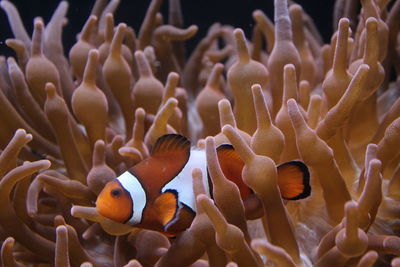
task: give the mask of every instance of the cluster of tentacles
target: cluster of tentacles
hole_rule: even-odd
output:
[[[252,14],[255,22],[251,41],[247,40],[242,30],[215,23],[189,56],[185,56],[184,41],[196,34],[197,26],[184,27],[179,0],[169,0],[168,25],[160,12],[162,0],[152,0],[138,34],[123,22],[115,26],[113,14],[118,6],[119,0],[97,0],[73,47],[65,54],[62,43],[62,29],[65,25],[68,2],[62,1],[47,24],[40,18],[35,19],[32,38],[26,31],[15,6],[9,0],[1,0],[0,6],[6,13],[15,38],[6,42],[15,52],[16,57],[0,57],[0,219],[1,261],[3,266],[49,265],[62,266],[305,266],[371,266],[375,264],[400,266],[400,134],[400,85],[396,79],[400,70],[400,0],[363,0],[358,14],[358,1],[337,0],[334,13],[336,28],[330,43],[324,45],[312,20],[298,4],[285,0],[275,0],[274,23],[259,9]],[[198,212],[190,228],[171,240],[161,233],[139,229],[112,221],[99,215],[94,204],[97,196],[107,182],[147,157],[157,138],[167,133],[179,133],[197,142],[198,147],[206,150],[209,173],[213,184],[213,200],[206,197],[199,170],[192,171]],[[246,221],[238,187],[223,176],[214,147],[224,143],[231,143],[245,163],[242,178],[264,204],[258,220]],[[301,159],[310,168],[312,193],[307,199],[285,203],[282,199],[277,184],[276,165],[294,159]]]

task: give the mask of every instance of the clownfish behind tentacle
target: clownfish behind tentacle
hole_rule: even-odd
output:
[[[181,135],[169,134],[159,138],[154,146],[151,156],[136,165],[106,185],[98,197],[96,204],[97,211],[103,216],[115,221],[146,229],[158,231],[168,234],[176,235],[189,227],[196,213],[195,198],[193,191],[192,177],[191,173],[194,168],[199,168],[202,173],[203,180],[207,193],[211,198],[212,184],[208,175],[205,150],[191,150],[190,141]],[[245,206],[247,219],[254,219],[261,215],[256,211],[260,209],[261,203],[257,196],[242,180],[242,170],[245,164],[231,145],[224,144],[217,148],[218,159],[224,175],[238,186],[240,194]],[[278,184],[283,198],[289,200],[295,200],[308,197],[311,191],[308,168],[301,161],[291,161],[278,166]]]
[[[235,183],[239,189],[241,197],[244,203],[247,219],[257,219],[263,214],[261,201],[254,193],[244,182],[242,178],[242,170],[244,166],[244,163],[240,157],[238,152],[234,150],[233,146],[229,144],[222,144],[217,149],[217,154],[220,165],[225,177]],[[289,161],[278,166],[277,171],[278,179],[277,177],[278,186],[280,190],[282,198],[286,200],[296,200],[306,198],[311,194],[310,180],[310,175],[307,166],[300,161]]]

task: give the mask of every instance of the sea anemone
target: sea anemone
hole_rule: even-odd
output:
[[[274,23],[260,10],[254,10],[251,42],[241,29],[215,22],[186,58],[184,42],[195,36],[201,25],[184,28],[180,0],[169,0],[168,25],[160,12],[163,0],[152,0],[138,32],[123,22],[115,25],[113,17],[120,1],[97,0],[74,45],[65,53],[61,39],[69,2],[61,1],[46,26],[42,18],[35,18],[32,37],[26,31],[16,7],[9,0],[1,0],[0,5],[7,15],[14,37],[5,42],[15,53],[15,57],[0,57],[0,221],[1,261],[3,266],[336,266],[400,265],[399,210],[400,198],[400,129],[399,50],[400,1],[378,0],[349,1],[337,0],[333,12],[335,33],[325,45],[310,16],[294,1],[274,0]],[[118,223],[98,214],[95,207],[96,198],[106,183],[147,157],[158,138],[167,133],[178,133],[189,138],[197,148],[206,150],[209,175],[213,185],[213,199],[206,196],[201,171],[193,169],[193,193],[196,197],[197,213],[190,227],[175,237]],[[244,183],[261,199],[262,206],[252,220],[246,220],[244,206],[237,185],[225,178],[218,161],[216,146],[231,143],[245,164],[242,175]],[[305,200],[283,201],[278,187],[276,165],[290,160],[302,160],[310,170],[311,195]]]

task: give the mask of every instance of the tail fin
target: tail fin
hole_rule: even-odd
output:
[[[299,161],[290,161],[277,166],[278,176],[278,185],[280,189],[282,197],[287,200],[295,200],[302,199],[307,197],[311,194],[310,179],[310,175],[307,166],[303,162]]]

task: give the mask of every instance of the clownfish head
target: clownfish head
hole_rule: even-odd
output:
[[[116,178],[115,180],[108,182],[99,195],[96,202],[96,209],[99,214],[114,221],[121,223],[125,223],[132,216],[133,206],[132,200],[128,191],[127,192]]]

